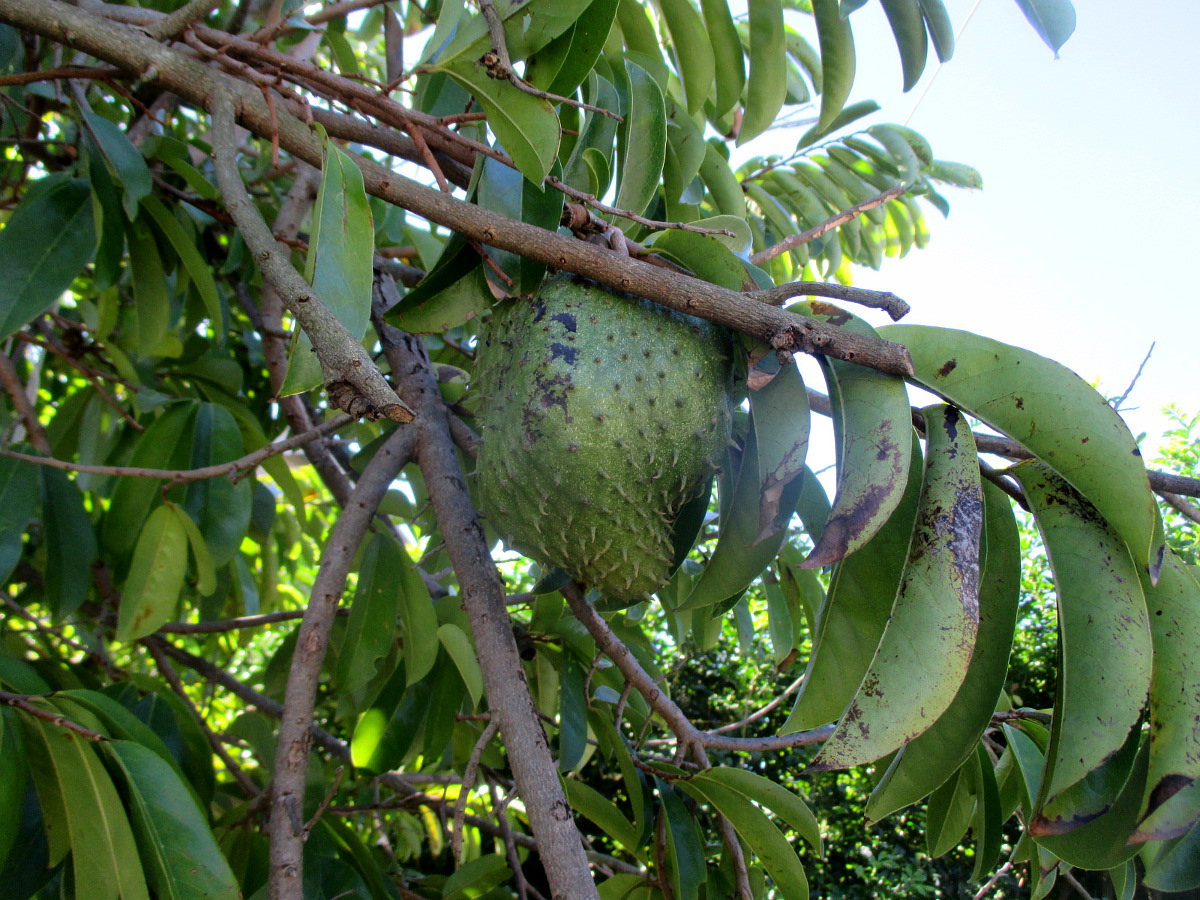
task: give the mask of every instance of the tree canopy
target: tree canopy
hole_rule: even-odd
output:
[[[1105,871],[1117,896],[1200,887],[1200,600],[1194,532],[1200,491],[1192,426],[1182,422],[1164,468],[1150,469],[1114,406],[1067,368],[1024,349],[949,328],[905,324],[902,298],[853,286],[853,271],[923,248],[951,189],[982,186],[971,166],[938,159],[926,137],[902,125],[860,122],[879,106],[854,97],[856,19],[883,13],[897,41],[905,90],[954,51],[954,28],[941,0],[699,0],[345,0],[341,3],[0,0],[0,428],[0,576],[0,883],[12,898],[535,898],[796,900],[843,891],[831,860],[872,847],[862,820],[923,833],[923,890],[1040,897]],[[1017,0],[1035,31],[1056,51],[1075,28],[1068,0]],[[837,469],[825,482],[805,463],[812,428],[833,429]],[[787,124],[800,136],[788,153],[751,157],[743,144]],[[795,355],[817,357],[825,383],[805,385]],[[915,388],[940,400],[914,409]]]

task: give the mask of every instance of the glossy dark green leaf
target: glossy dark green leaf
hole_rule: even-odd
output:
[[[769,778],[746,769],[719,766],[703,771],[692,780],[705,782],[713,781],[742,794],[759,806],[770,810],[789,825],[820,855],[823,849],[819,822],[807,804],[796,794]]]
[[[849,21],[842,17],[837,0],[813,0],[812,9],[817,26],[822,68],[821,108],[817,125],[818,131],[828,128],[842,110],[849,95],[854,81],[856,65],[854,39]]]
[[[1058,51],[1073,34],[1076,23],[1076,16],[1074,8],[1070,0],[1016,0],[1017,4],[1043,41],[1058,55]]]
[[[115,741],[104,745],[105,752],[117,765],[123,775],[135,832],[149,883],[161,900],[236,900],[241,896],[237,882],[208,825],[207,818],[175,770],[154,753],[139,744],[128,741]]]
[[[928,326],[889,325],[879,330],[880,337],[904,344],[913,358],[914,380],[1027,447],[1062,476],[1098,509],[1129,545],[1139,565],[1149,564],[1156,520],[1154,504],[1140,452],[1126,425],[1100,395],[1070,370],[1035,353],[965,332]]]
[[[874,789],[867,807],[867,817],[875,821],[929,795],[968,759],[988,725],[1005,681],[1018,605],[1020,573],[1020,545],[1017,527],[1009,497],[989,482],[984,482],[985,518],[984,557],[980,588],[980,623],[976,644],[965,680],[953,702],[930,729],[913,740],[898,753]]]
[[[1140,574],[1147,605],[1154,652],[1150,693],[1151,738],[1147,795],[1144,802],[1143,820],[1134,839],[1168,840],[1186,833],[1200,816],[1200,735],[1193,726],[1200,718],[1200,661],[1190,649],[1200,645],[1200,585],[1177,554],[1168,549],[1157,585],[1151,585],[1145,572]]]
[[[482,65],[472,60],[463,60],[444,70],[479,100],[486,113],[489,126],[520,172],[535,185],[542,184],[557,157],[560,137],[560,123],[552,105],[548,101],[523,92],[509,82],[493,80]]]
[[[22,554],[24,532],[34,515],[38,497],[38,473],[33,464],[8,457],[0,457],[0,575],[5,583],[14,569]]]
[[[378,663],[387,653],[394,639],[401,601],[400,568],[403,563],[398,554],[388,550],[395,542],[380,534],[371,537],[363,554],[354,595],[350,602],[350,614],[337,658],[336,679],[342,693],[354,694],[362,690],[375,675]]]
[[[414,743],[428,711],[432,693],[431,679],[425,678],[406,688],[405,666],[401,665],[397,669],[372,706],[359,717],[350,743],[353,766],[375,773],[382,773],[399,765]]]
[[[533,0],[524,4],[514,3],[499,10],[504,26],[507,49],[513,62],[524,60],[533,55],[577,22],[593,0]],[[471,15],[455,24],[461,25],[453,34],[450,43],[437,57],[438,64],[445,64],[474,61],[493,48],[486,20],[482,15]]]
[[[589,75],[602,49],[615,20],[619,0],[592,0],[574,23],[564,32],[538,51],[529,61],[524,76],[533,84],[548,92],[562,96],[570,95]]]
[[[582,781],[567,778],[563,783],[568,800],[574,810],[597,825],[606,834],[629,851],[637,855],[643,853],[638,846],[638,832],[612,801]]]
[[[910,90],[918,81],[925,67],[928,44],[925,21],[918,0],[881,0],[900,53],[904,77],[904,92]]]
[[[584,671],[581,664],[571,651],[564,651],[560,682],[559,725],[559,768],[566,772],[573,770],[582,759],[587,743],[587,699],[584,692]]]
[[[551,231],[557,230],[562,214],[564,196],[560,191],[546,185],[536,186],[515,170],[493,159],[484,158],[482,173],[478,181],[476,200],[479,206]],[[514,295],[531,295],[539,290],[547,265],[519,255],[489,247],[488,253],[512,281],[512,285],[504,285],[504,290]]]
[[[1100,813],[1111,798],[1093,794],[1088,802],[1066,793],[1121,748],[1140,721],[1150,684],[1152,647],[1146,606],[1133,558],[1119,536],[1077,492],[1044,463],[1029,460],[1014,467],[1047,549],[1057,590],[1060,643],[1059,671],[1051,739],[1035,825],[1043,833],[1068,830]],[[1062,796],[1064,809],[1055,805]]]
[[[1001,812],[1001,802],[995,773],[988,751],[981,741],[975,748],[977,783],[978,787],[975,812],[971,827],[975,840],[975,861],[971,876],[972,881],[981,881],[995,868],[999,860],[1004,838],[1002,829],[1004,822]]]
[[[5,275],[0,281],[0,339],[7,338],[29,321],[45,312],[70,285],[75,276],[92,258],[95,249],[96,235],[91,201],[92,193],[87,181],[79,179],[63,179],[16,205],[0,235],[0,258],[5,259]]]
[[[141,153],[129,140],[126,134],[118,125],[95,113],[86,110],[82,112],[83,124],[110,168],[123,187],[123,207],[130,220],[136,218],[139,203],[151,193],[152,185],[151,173]]]
[[[90,589],[92,575],[90,567],[97,559],[98,549],[94,528],[84,507],[82,494],[65,472],[43,467],[40,471],[41,481],[44,537],[47,555],[45,574],[45,587],[47,600],[56,619],[72,613],[84,602]]]
[[[235,484],[225,474],[188,484],[184,497],[184,507],[200,528],[214,565],[219,568],[232,560],[247,533],[252,505],[252,482],[244,479]],[[222,405],[202,402],[197,409],[192,432],[191,469],[231,462],[245,455],[241,432],[232,414]]]
[[[871,666],[830,740],[826,742],[811,767],[819,770],[860,765],[893,752],[929,728],[950,707],[964,682],[975,648],[979,622],[980,546],[983,528],[983,503],[975,445],[969,427],[958,411],[948,405],[925,408],[927,450],[920,502],[900,590]],[[922,678],[914,684],[911,671],[920,666]]]
[[[638,64],[625,59],[624,66],[629,82],[629,95],[621,110],[623,121],[618,127],[618,148],[619,174],[615,207],[639,214],[643,213],[658,190],[665,162],[666,144],[666,110],[663,92],[653,77]]]
[[[128,577],[123,587],[116,634],[117,641],[131,641],[151,633],[174,616],[186,570],[188,547],[186,531],[179,518],[183,513],[172,505],[161,505],[153,511],[139,535]]]
[[[782,0],[749,0],[749,52],[750,66],[745,89],[743,120],[736,139],[739,146],[762,133],[774,123],[787,94],[787,66]]]
[[[1144,884],[1151,889],[1169,892],[1181,892],[1200,888],[1200,823],[1185,834],[1162,844],[1160,849],[1147,860]]]
[[[146,219],[140,218],[130,224],[127,234],[129,259],[136,313],[136,350],[138,355],[147,357],[167,355],[164,341],[171,326],[171,297],[165,268],[158,245],[154,238]]]
[[[411,686],[423,678],[432,669],[438,654],[439,643],[437,639],[438,621],[428,588],[407,553],[393,539],[381,548],[381,553],[391,558],[386,563],[389,571],[398,571],[401,591],[401,620],[403,624],[403,649],[408,686]]]
[[[945,854],[962,840],[970,826],[975,804],[974,788],[976,760],[972,757],[933,793],[928,804],[926,816],[926,843],[929,856],[936,858]]]
[[[0,816],[0,871],[4,866],[5,862],[17,839],[22,818],[13,813],[21,807],[26,792],[29,775],[23,738],[17,712],[13,707],[0,707],[0,760],[4,761],[0,768],[0,809],[5,810],[5,815]]]
[[[608,174],[610,167],[608,163],[615,145],[618,122],[615,118],[594,112],[588,112],[578,138],[564,167],[563,180],[567,184],[602,195],[607,190],[609,179]],[[587,100],[591,105],[617,113],[621,100],[611,82],[592,71],[588,76]],[[604,177],[597,179],[595,184],[591,183],[587,158],[590,150],[604,163]]]
[[[838,719],[853,697],[868,670],[882,636],[900,586],[913,530],[922,480],[923,458],[916,434],[910,430],[910,464],[907,483],[899,505],[873,539],[860,552],[850,555],[835,566],[821,611],[804,679],[791,714],[780,731],[785,735],[819,726]]]
[[[704,847],[694,817],[690,814],[679,793],[663,780],[656,777],[656,784],[661,801],[666,824],[668,864],[671,871],[673,893],[680,900],[699,900],[701,888],[705,881],[706,871]]]

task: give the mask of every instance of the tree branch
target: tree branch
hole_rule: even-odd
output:
[[[323,369],[331,401],[352,415],[374,419],[385,417],[401,423],[412,422],[413,414],[394,394],[356,338],[352,336],[292,266],[266,225],[246,190],[236,164],[235,113],[233,100],[225,93],[217,93],[211,99],[213,117],[212,156],[219,186],[225,203],[265,279],[270,282],[310,339]],[[353,397],[339,401],[339,387],[352,389]]]
[[[842,300],[866,307],[886,311],[893,321],[897,321],[907,315],[911,308],[908,303],[890,292],[882,292],[833,283],[811,282],[800,281],[752,292],[747,295],[774,306],[781,305],[789,299],[799,296],[818,296]]]

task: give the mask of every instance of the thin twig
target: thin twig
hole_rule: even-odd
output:
[[[304,834],[308,835],[328,809],[340,786],[345,772],[345,766],[339,766],[335,773],[335,778],[312,816],[305,824],[303,830]]]
[[[1012,865],[1011,861],[1006,861],[980,889],[973,897],[973,900],[982,900],[1000,880],[1012,870]]]
[[[1181,514],[1193,522],[1200,524],[1200,509],[1177,494],[1172,493],[1168,491],[1159,491],[1159,496],[1163,498],[1169,505]]]
[[[1124,403],[1129,397],[1143,373],[1145,367],[1149,361],[1156,346],[1156,342],[1152,342],[1145,356],[1139,365],[1137,370],[1128,386],[1121,396],[1111,403],[1115,410],[1120,411]]]
[[[48,438],[33,406],[25,392],[24,386],[19,379],[12,361],[6,354],[0,353],[0,383],[12,401],[14,407],[21,417],[21,421],[31,443],[40,451],[47,454],[51,452]]]
[[[158,631],[163,633],[198,634],[222,633],[249,628],[254,628],[285,621],[290,621],[303,618],[304,610],[291,610],[271,613],[194,623],[170,622],[159,627]],[[337,615],[349,615],[348,610],[339,610]]]
[[[830,231],[847,223],[867,211],[902,195],[912,188],[912,183],[905,183],[890,188],[873,197],[854,206],[801,233],[789,237],[751,256],[751,262],[760,266],[783,253],[788,252],[819,238]]]
[[[146,28],[147,33],[156,40],[166,41],[174,38],[186,28],[203,19],[221,4],[222,0],[191,0],[182,7],[170,13],[152,25]]]
[[[221,476],[233,476],[238,473],[252,470],[268,458],[297,448],[337,430],[353,420],[349,415],[340,414],[333,419],[304,433],[266,446],[231,462],[212,465],[191,470],[167,470],[143,467],[106,466],[74,463],[50,457],[41,457],[0,448],[0,455],[6,456],[57,469],[82,473],[124,477],[138,477],[171,480],[166,488]]]
[[[49,702],[46,698],[30,695],[23,695],[0,690],[0,702],[19,709],[38,718],[67,729],[89,740],[97,742],[106,742],[112,740],[109,737],[84,727],[58,713],[51,712],[36,705],[34,701]]]
[[[452,854],[456,866],[461,865],[463,861],[463,834],[464,820],[469,794],[474,788],[482,755],[499,730],[499,720],[495,718],[488,721],[475,744],[463,772],[461,785],[450,831]]]
[[[97,79],[104,80],[109,78],[122,76],[126,74],[121,69],[81,66],[66,66],[38,71],[24,72],[0,76],[0,87],[24,85],[43,81],[61,79]]]
[[[779,706],[786,698],[799,689],[805,679],[803,674],[789,685],[769,703],[740,720],[711,730],[711,734],[722,734],[735,731],[767,715]]]
[[[782,305],[789,299],[799,296],[817,296],[837,299],[874,309],[885,310],[895,322],[907,315],[911,308],[908,303],[890,292],[883,292],[832,283],[812,282],[799,281],[747,293],[749,296],[774,306]]]

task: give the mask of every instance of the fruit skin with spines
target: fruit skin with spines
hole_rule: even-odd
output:
[[[633,601],[647,596],[667,583],[675,562],[671,528],[682,507],[707,485],[730,440],[732,371],[730,335],[719,326],[566,274],[550,278],[535,297],[501,300],[481,330],[474,376],[482,441],[477,463],[482,511],[507,544],[548,567],[559,566],[574,579],[602,591],[609,599]]]

